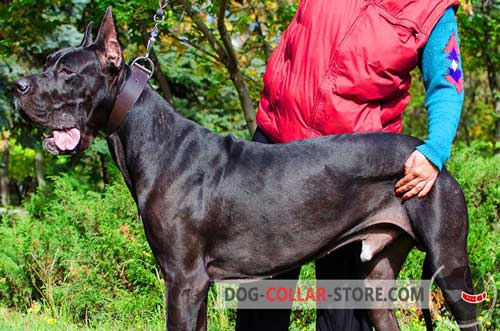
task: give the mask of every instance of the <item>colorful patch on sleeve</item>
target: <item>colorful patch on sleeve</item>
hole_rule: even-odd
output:
[[[447,59],[451,61],[450,65],[448,68],[448,74],[444,78],[455,87],[458,93],[462,92],[464,87],[464,83],[462,73],[459,66],[460,62],[460,51],[456,39],[455,32],[453,32],[446,46],[445,51],[448,55]]]

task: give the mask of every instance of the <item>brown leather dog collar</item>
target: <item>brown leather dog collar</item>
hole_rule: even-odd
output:
[[[134,61],[131,66],[131,73],[122,89],[117,96],[114,106],[108,120],[106,131],[107,137],[117,131],[125,120],[128,113],[133,107],[139,98],[152,74],[152,71]]]

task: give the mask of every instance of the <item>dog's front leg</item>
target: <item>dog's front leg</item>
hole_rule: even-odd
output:
[[[208,275],[204,274],[196,275],[180,275],[181,279],[177,279],[171,282],[167,282],[167,331],[205,331],[207,323],[206,318],[206,300],[210,283]]]
[[[207,295],[202,303],[198,313],[197,320],[197,324],[195,330],[200,331],[207,331],[207,319],[208,299],[208,292]]]

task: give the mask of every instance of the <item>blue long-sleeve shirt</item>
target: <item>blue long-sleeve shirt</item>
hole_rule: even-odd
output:
[[[449,8],[444,14],[434,28],[420,54],[420,67],[426,92],[425,106],[428,113],[428,137],[424,144],[416,148],[431,161],[440,171],[445,161],[450,157],[451,146],[456,133],[464,100],[462,63],[460,56],[457,22],[453,8]]]

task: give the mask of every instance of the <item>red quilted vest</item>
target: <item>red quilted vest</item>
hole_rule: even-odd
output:
[[[264,87],[257,115],[257,124],[274,142],[283,142],[332,134],[375,131],[402,132],[402,114],[410,99],[408,92],[411,82],[410,71],[418,65],[418,49],[425,44],[432,29],[448,7],[458,4],[458,0],[302,0],[294,17],[269,61],[264,78]]]

